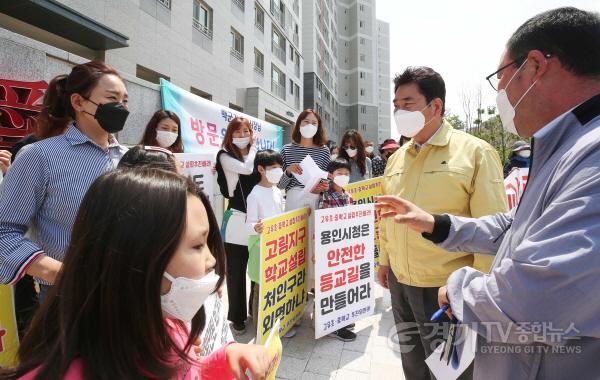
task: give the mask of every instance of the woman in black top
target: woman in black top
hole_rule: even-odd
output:
[[[257,176],[252,175],[256,153],[256,138],[253,134],[252,128],[248,119],[237,117],[230,121],[223,140],[222,149],[218,152],[216,165],[217,175],[217,180],[222,195],[229,200],[228,207],[223,219],[222,231],[227,258],[227,283],[229,307],[228,320],[232,322],[232,329],[234,333],[240,335],[246,331],[245,322],[247,316],[246,295],[246,274],[248,257],[247,236],[245,225],[246,201],[247,197],[258,182]],[[241,220],[244,227],[238,228]]]

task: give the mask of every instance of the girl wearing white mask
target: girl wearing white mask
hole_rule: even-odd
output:
[[[222,144],[222,149],[218,152],[216,161],[217,181],[222,195],[229,200],[228,207],[223,216],[222,233],[224,237],[227,256],[227,282],[229,306],[228,315],[228,320],[232,322],[232,329],[234,334],[240,335],[246,332],[245,322],[247,317],[246,292],[246,274],[248,258],[248,235],[246,225],[247,197],[258,182],[258,178],[253,173],[255,156],[257,151],[256,140],[249,120],[242,117],[235,117],[229,122]]]
[[[165,110],[158,110],[152,117],[148,123],[139,145],[152,146],[158,146],[169,150],[174,153],[183,153],[183,148],[181,134],[180,118],[173,112]]]
[[[205,299],[219,288],[223,282],[225,259],[217,223],[207,198],[190,180],[171,172],[152,168],[137,168],[106,172],[93,183],[81,204],[61,272],[43,308],[36,315],[20,347],[18,365],[12,374],[3,373],[5,379],[72,379],[95,378],[101,374],[106,378],[221,379],[243,378],[246,371],[252,372],[252,378],[265,378],[270,359],[265,349],[259,346],[230,343],[204,358],[198,357],[198,340],[206,322],[203,304]],[[113,221],[99,227],[98,220]]]
[[[362,135],[356,130],[352,129],[347,131],[342,138],[340,153],[339,157],[348,160],[351,165],[350,183],[356,182],[372,178],[372,164],[371,159],[366,156],[365,144]]]

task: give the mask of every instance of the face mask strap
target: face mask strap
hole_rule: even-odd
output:
[[[165,271],[163,274],[163,276],[173,283],[175,280],[175,278],[169,274],[169,273]]]

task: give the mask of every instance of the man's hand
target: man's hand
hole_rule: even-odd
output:
[[[10,167],[12,155],[10,151],[4,150],[0,150],[0,172],[1,170],[4,175],[7,172],[9,167]]]
[[[388,282],[390,266],[379,265],[377,273],[377,276],[379,284],[386,289],[389,289],[389,284]]]
[[[438,293],[438,304],[441,309],[444,305],[445,305],[450,303],[448,298],[447,295],[447,288],[448,287],[444,286],[439,288]],[[450,306],[446,312],[446,313],[451,320],[453,317],[452,310]]]
[[[392,217],[396,223],[405,224],[410,228],[420,233],[432,233],[433,231],[435,221],[432,215],[426,212],[410,202],[395,196],[386,196],[376,196],[376,201],[375,208],[381,210],[380,218],[388,218]]]

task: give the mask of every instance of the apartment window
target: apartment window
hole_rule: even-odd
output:
[[[285,76],[282,71],[278,69],[275,65],[272,64],[271,71],[271,75],[272,79],[271,84],[271,89],[274,94],[280,98],[285,100],[285,92],[286,80]]]
[[[286,59],[286,48],[285,39],[282,33],[281,33],[273,26],[272,35],[272,51],[284,64]]]
[[[231,55],[243,62],[244,58],[244,37],[237,31],[233,28],[231,28]]]
[[[360,91],[360,95],[363,96],[365,95],[365,89],[361,88]]]
[[[365,62],[366,56],[363,54],[360,55],[360,60],[361,62]]]
[[[245,11],[245,0],[232,0],[232,3],[239,8],[242,12]]]
[[[209,38],[212,39],[213,34],[212,31],[212,21],[213,11],[204,1],[200,0],[194,0],[193,9],[193,26]]]
[[[292,45],[290,43],[289,47],[290,59],[293,63],[294,59],[294,49]]]
[[[362,28],[363,28],[364,24],[365,23],[361,20],[360,22],[359,20],[359,27]]]
[[[365,44],[365,38],[362,38],[361,36],[360,40],[360,44],[363,45]]]
[[[294,93],[294,83],[292,79],[289,80],[289,85],[290,95],[293,95]]]
[[[365,73],[361,71],[360,74],[360,78],[363,79],[364,79],[365,75]]]
[[[366,114],[366,106],[362,105],[360,106],[360,110],[362,114]]]
[[[257,3],[255,3],[255,24],[256,28],[263,32],[264,32],[264,27],[265,13],[261,6]]]
[[[208,100],[212,100],[212,95],[206,92],[201,90],[194,87],[190,87],[190,92],[198,96],[199,96]]]
[[[361,124],[361,129],[364,131],[366,131],[366,124],[362,123],[364,124]]]
[[[160,78],[162,78],[170,81],[170,77],[167,76],[163,74],[157,72],[148,68],[144,67],[140,65],[136,65],[136,77],[147,81],[152,83],[159,84],[160,82]]]
[[[167,8],[167,9],[171,9],[171,0],[157,0],[159,4],[160,4]]]
[[[361,4],[359,7],[360,11],[364,11],[364,5]]]
[[[259,74],[264,75],[264,56],[259,50],[255,48],[254,51],[255,57],[255,61],[254,68]]]

